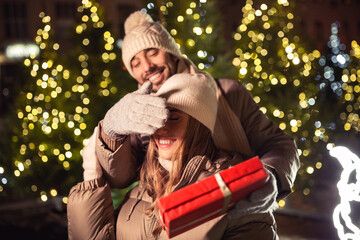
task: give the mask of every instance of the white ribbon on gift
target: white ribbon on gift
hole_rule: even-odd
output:
[[[229,206],[231,200],[232,194],[230,190],[219,173],[214,174],[215,178],[224,197],[224,201],[222,211],[222,213],[225,213],[227,210]]]

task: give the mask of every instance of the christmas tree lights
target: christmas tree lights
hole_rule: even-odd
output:
[[[315,81],[317,85],[318,92],[317,97],[317,107],[321,112],[316,123],[320,127],[321,133],[319,136],[322,140],[330,142],[351,142],[355,143],[359,141],[358,130],[358,115],[359,103],[358,101],[360,88],[359,81],[357,77],[358,61],[356,54],[357,43],[353,41],[350,55],[346,53],[346,49],[345,44],[341,43],[339,36],[339,30],[340,24],[336,22],[331,25],[331,32],[325,53],[320,57],[316,66],[318,73],[315,77]]]
[[[341,79],[343,83],[341,87],[344,93],[343,96],[345,106],[345,111],[341,112],[340,117],[344,124],[344,130],[347,131],[353,130],[358,133],[360,130],[360,121],[359,117],[360,101],[360,47],[356,41],[352,41],[351,46],[352,48],[350,52],[350,63],[347,68],[343,70]]]
[[[0,193],[7,194],[6,190],[16,189],[19,196],[38,196],[45,202],[51,197],[59,196],[67,196],[69,189],[78,182],[82,180],[82,162],[81,151],[99,120],[101,120],[107,110],[127,92],[136,88],[136,84],[119,64],[120,50],[114,46],[115,40],[110,31],[108,26],[103,20],[103,11],[99,4],[94,1],[84,0],[78,9],[79,19],[74,27],[71,49],[65,56],[60,44],[55,41],[56,33],[51,24],[51,17],[40,12],[43,27],[36,32],[35,43],[41,48],[39,57],[31,56],[23,61],[28,71],[29,82],[24,87],[17,101],[17,120],[12,124],[13,132],[11,161],[0,161],[0,172],[1,176]],[[62,199],[66,203],[67,197]]]
[[[143,10],[151,15],[154,20],[159,20],[174,38],[180,48],[182,53],[192,61],[199,69],[210,73],[215,77],[221,77],[231,76],[233,69],[228,58],[229,54],[224,54],[226,51],[222,31],[222,27],[218,10],[217,1],[197,0],[189,1],[174,0],[170,1],[164,1],[158,2],[150,1]]]
[[[28,194],[30,191],[38,193],[43,201],[47,200],[49,196],[56,197],[59,191],[62,193],[60,175],[66,175],[66,172],[71,169],[75,159],[81,158],[80,152],[75,150],[83,146],[81,135],[82,131],[86,129],[86,124],[83,117],[89,112],[86,101],[79,101],[81,95],[85,90],[84,86],[79,86],[75,89],[71,82],[72,75],[68,69],[57,60],[58,52],[60,48],[59,44],[54,41],[53,35],[54,31],[51,26],[51,18],[43,13],[39,13],[44,27],[37,31],[37,35],[35,41],[41,50],[38,58],[32,56],[24,61],[24,65],[28,67],[32,81],[29,85],[27,92],[23,92],[19,98],[17,114],[21,124],[19,128],[14,128],[13,142],[19,147],[18,154],[13,154],[13,174],[18,179],[14,180],[21,185],[24,184],[24,192]],[[50,171],[43,171],[47,167]]]
[[[301,160],[301,167],[297,181],[304,195],[309,195],[313,182],[309,180],[315,171],[323,166],[321,161],[314,161],[314,144],[319,142],[322,129],[314,122],[319,111],[316,107],[317,95],[316,86],[312,79],[316,73],[313,64],[320,56],[320,51],[310,49],[301,39],[295,28],[296,22],[289,2],[285,0],[275,2],[263,3],[258,7],[254,7],[253,1],[248,0],[243,8],[243,17],[233,36],[235,43],[235,56],[232,63],[238,70],[238,77],[252,94],[264,113],[283,130],[287,132],[296,139]]]
[[[328,42],[326,52],[319,57],[318,61],[314,63],[317,73],[314,78],[317,90],[317,100],[315,106],[322,112],[318,116],[315,125],[318,128],[315,133],[318,139],[325,142],[333,141],[334,134],[341,124],[338,117],[334,118],[334,112],[336,114],[341,111],[343,104],[341,98],[343,94],[341,77],[343,69],[349,64],[349,55],[344,52],[345,48],[345,45],[341,43],[338,34],[339,25],[335,22],[331,27],[331,35]]]

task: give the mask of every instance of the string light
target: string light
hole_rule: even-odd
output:
[[[330,155],[337,158],[343,168],[340,179],[337,185],[338,190],[340,198],[340,202],[335,208],[333,213],[333,217],[334,225],[336,228],[340,239],[353,239],[351,240],[359,239],[360,234],[360,230],[359,226],[354,223],[354,219],[351,218],[351,203],[360,203],[360,161],[359,157],[354,154],[347,148],[343,146],[337,146],[330,149]]]

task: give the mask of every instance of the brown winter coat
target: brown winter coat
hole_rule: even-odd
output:
[[[246,159],[256,155],[259,156],[263,164],[271,167],[276,174],[279,192],[279,199],[284,197],[290,193],[298,170],[300,165],[296,145],[292,137],[288,136],[273,123],[262,113],[250,94],[242,84],[237,81],[229,79],[217,79],[218,87],[218,113],[215,128],[215,132],[213,136],[216,146],[221,149],[238,152]],[[129,185],[138,178],[138,170],[143,160],[146,149],[147,138],[137,135],[132,135],[121,138],[110,138],[102,131],[102,121],[99,124],[99,135],[97,138],[96,153],[107,180],[112,187],[122,188]]]
[[[69,239],[137,239],[154,239],[152,231],[158,224],[157,217],[149,217],[144,213],[149,207],[154,200],[144,191],[142,186],[137,186],[127,195],[120,208],[116,223],[116,235],[114,232],[114,217],[109,185],[102,179],[97,179],[80,183],[71,189],[69,196],[68,209]],[[231,211],[225,214],[177,236],[171,239],[261,239],[268,240],[277,239],[276,226],[272,213],[263,208],[262,211],[255,211],[247,212],[248,206],[240,205],[243,203],[239,201]],[[205,157],[198,156],[190,160],[185,169],[179,182],[173,189],[176,190],[209,176],[238,163],[241,159],[238,155],[230,159],[227,155],[222,155],[214,163]],[[163,230],[160,235],[155,239],[169,239]]]

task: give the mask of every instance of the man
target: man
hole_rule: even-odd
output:
[[[104,120],[99,123],[95,149],[97,158],[110,185],[114,187],[126,187],[138,178],[139,167],[143,161],[149,135],[164,125],[168,116],[165,99],[150,95],[151,91],[156,92],[169,77],[176,73],[195,73],[199,71],[190,60],[186,59],[181,53],[173,38],[160,24],[153,22],[150,16],[138,11],[129,16],[125,23],[125,36],[123,44],[123,61],[128,71],[138,82],[140,89],[136,92],[127,94],[106,113]],[[299,165],[297,150],[294,140],[283,132],[262,113],[250,94],[238,81],[227,79],[217,79],[218,112],[213,139],[218,148],[241,153],[245,159],[255,155],[259,156],[266,169],[275,173],[279,199],[290,193]],[[84,163],[84,179],[87,180],[102,176],[101,170],[96,160],[92,163]]]

